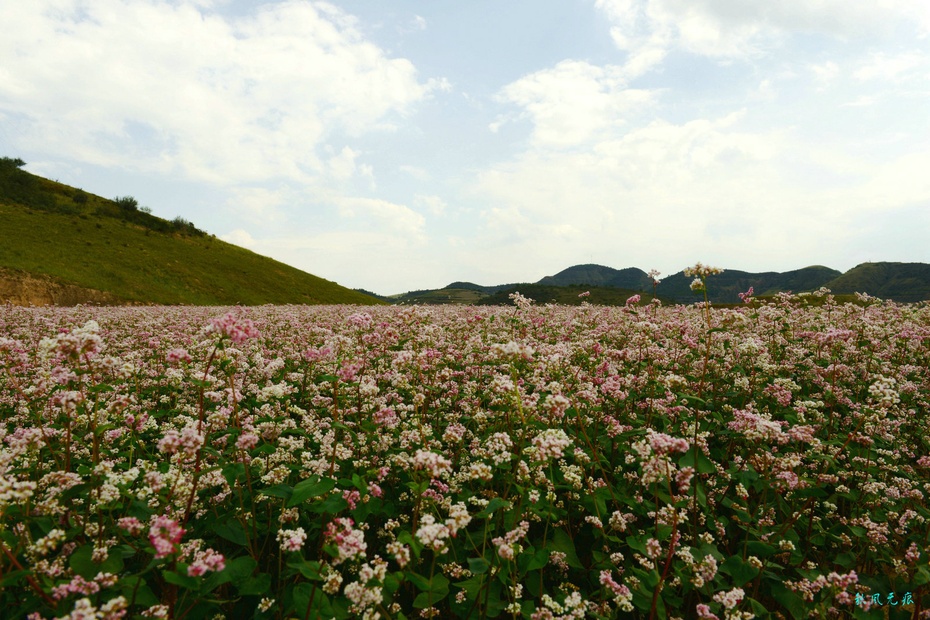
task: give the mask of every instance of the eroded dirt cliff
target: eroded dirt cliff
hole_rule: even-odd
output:
[[[47,276],[37,275],[15,270],[0,268],[0,303],[11,303],[18,306],[45,306],[49,305],[70,306],[81,304],[112,305],[123,305],[128,302],[108,293],[61,282]]]

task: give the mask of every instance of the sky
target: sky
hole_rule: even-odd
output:
[[[930,2],[919,0],[353,0],[0,0],[5,26],[0,42],[0,156],[22,158],[27,170],[104,197],[131,196],[163,218],[183,217],[215,236],[340,284],[386,294],[441,287],[459,279],[487,285],[535,281],[573,265],[589,263],[674,273],[698,262],[743,271],[786,271],[819,264],[844,271],[866,261],[930,262]]]

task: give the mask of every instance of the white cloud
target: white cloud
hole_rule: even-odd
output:
[[[221,235],[220,237],[223,241],[249,249],[255,247],[256,243],[250,233],[242,229],[236,229],[225,235]]]
[[[494,206],[485,210],[485,245],[479,249],[493,261],[505,261],[505,254],[519,254],[520,244],[545,249],[545,263],[555,270],[587,259],[588,250],[614,254],[608,264],[626,266],[647,263],[671,272],[699,258],[731,265],[763,264],[762,252],[771,254],[774,247],[815,247],[824,252],[841,247],[846,238],[841,224],[870,205],[851,210],[847,191],[837,192],[832,177],[848,171],[828,169],[829,161],[798,163],[799,153],[809,152],[813,146],[780,131],[750,129],[742,112],[715,119],[699,119],[679,124],[658,120],[622,135],[606,136],[588,151],[568,153],[538,149],[485,171],[478,180],[485,201]],[[795,176],[799,164],[806,169],[821,166],[829,180]],[[791,262],[782,258],[785,269]],[[497,248],[507,243],[507,251]]]
[[[429,172],[424,168],[418,166],[406,165],[402,165],[398,167],[398,169],[408,175],[419,181],[427,180],[430,177]]]
[[[394,234],[406,237],[410,240],[420,242],[424,239],[425,218],[407,206],[376,198],[352,197],[339,196],[334,198],[340,213],[344,217],[353,219],[356,224],[368,229],[382,229],[386,227]]]
[[[435,216],[442,215],[446,210],[448,205],[446,203],[440,196],[417,194],[414,198],[414,204],[425,209],[431,214]]]
[[[625,79],[618,66],[599,67],[586,62],[566,60],[549,69],[536,72],[506,86],[500,93],[500,99],[521,107],[533,123],[533,141],[538,144],[554,146],[571,146],[587,141],[600,131],[625,125],[629,114],[642,108],[652,100],[653,94],[649,91],[627,88]],[[493,132],[498,126],[492,125]]]
[[[840,69],[836,62],[832,61],[827,61],[820,64],[813,64],[809,65],[809,69],[814,75],[816,81],[821,89],[825,88],[834,82],[840,73]]]
[[[407,237],[390,231],[353,229],[349,230],[310,230],[298,235],[280,235],[273,239],[259,242],[253,250],[313,274],[352,288],[363,288],[385,294],[402,293],[417,287],[411,280],[411,275],[415,273],[418,280],[439,287],[447,284],[443,262],[436,259],[437,248],[414,243]]]
[[[235,187],[230,189],[227,205],[228,209],[253,224],[265,224],[278,221],[282,218],[281,208],[294,202],[298,197],[294,192],[287,188],[272,189],[261,187]]]
[[[913,75],[915,69],[923,69],[925,78],[930,76],[930,57],[926,54],[914,51],[895,54],[877,53],[872,54],[865,65],[857,69],[853,74],[856,79],[864,81],[873,80],[879,80],[898,81],[909,76],[918,77]]]
[[[878,0],[873,2],[840,0],[813,0],[782,2],[752,2],[741,0],[597,0],[596,5],[605,12],[613,24],[611,34],[617,46],[628,51],[636,58],[646,52],[655,57],[673,48],[712,57],[734,57],[754,54],[779,45],[784,37],[793,33],[815,33],[844,39],[859,38],[871,39],[892,38],[903,28],[925,35],[930,31],[930,11],[925,0]]]
[[[129,166],[149,172],[178,172],[192,178],[225,184],[279,178],[302,180],[327,173],[318,151],[336,131],[351,136],[391,125],[391,115],[403,114],[434,87],[418,81],[414,66],[406,59],[390,58],[356,31],[353,20],[332,5],[304,2],[286,2],[262,5],[250,15],[234,19],[210,10],[210,4],[151,0],[99,0],[89,3],[70,0],[5,3],[6,23],[17,24],[0,39],[0,56],[17,60],[4,64],[0,90],[0,112],[26,118],[17,141],[23,145],[40,143],[60,157],[72,157],[107,166]]]

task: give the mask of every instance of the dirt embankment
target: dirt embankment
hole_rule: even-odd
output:
[[[0,303],[9,303],[19,306],[44,306],[48,305],[67,306],[82,304],[107,305],[125,305],[127,302],[109,293],[60,282],[48,276],[30,274],[22,271],[0,268]]]

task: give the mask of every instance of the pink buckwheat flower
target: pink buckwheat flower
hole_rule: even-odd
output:
[[[430,514],[425,514],[422,519],[415,535],[421,544],[437,553],[444,553],[447,551],[446,542],[450,535],[450,530],[445,524],[437,523],[434,517]]]
[[[242,319],[231,312],[222,317],[214,318],[207,327],[207,333],[217,333],[222,337],[228,337],[233,344],[241,344],[249,339],[259,337],[259,333],[250,319]]]
[[[306,531],[301,527],[291,530],[280,529],[277,533],[277,539],[283,552],[298,552],[303,546],[307,538]]]
[[[363,558],[367,549],[367,544],[364,540],[364,533],[360,530],[353,528],[354,522],[351,518],[338,518],[326,525],[324,534],[326,542],[336,547],[337,554],[332,564],[337,565],[347,560]]]
[[[628,612],[634,611],[631,601],[632,597],[632,593],[627,586],[617,583],[613,578],[610,571],[601,570],[599,580],[602,586],[609,590],[614,597],[615,602],[621,610]]]
[[[521,521],[517,527],[503,536],[492,539],[492,543],[497,546],[498,554],[502,559],[509,560],[513,560],[516,554],[522,550],[522,546],[517,544],[518,540],[525,537],[529,529],[529,523],[526,521]]]
[[[175,551],[185,531],[175,520],[162,514],[153,518],[149,533],[149,539],[156,551],[155,558],[160,559],[166,557]]]
[[[188,567],[188,575],[194,577],[200,576],[208,572],[217,572],[222,571],[225,567],[225,559],[223,555],[211,549],[207,549],[202,551],[197,552],[193,560]]]
[[[419,470],[426,470],[432,478],[437,478],[451,470],[451,461],[440,455],[429,451],[421,450],[417,450],[413,459],[414,469]]]
[[[118,520],[118,527],[127,531],[130,535],[135,536],[139,535],[143,531],[144,527],[143,523],[138,519],[134,517],[123,517]]]
[[[744,596],[744,591],[740,588],[734,588],[727,592],[718,592],[712,598],[723,605],[726,610],[731,610],[737,606],[742,600]]]
[[[167,352],[166,357],[167,362],[171,364],[186,363],[190,363],[192,359],[188,352],[182,348],[176,348]]]
[[[252,432],[243,432],[236,441],[236,448],[243,450],[251,450],[259,443],[259,436]]]
[[[541,461],[546,461],[552,458],[562,458],[565,449],[571,444],[571,440],[563,430],[550,428],[543,431],[532,440],[533,445],[537,448],[537,459]]]
[[[355,489],[345,490],[343,493],[343,499],[345,499],[349,506],[349,510],[353,510],[357,507],[357,502],[361,500],[361,495],[359,491]]]

